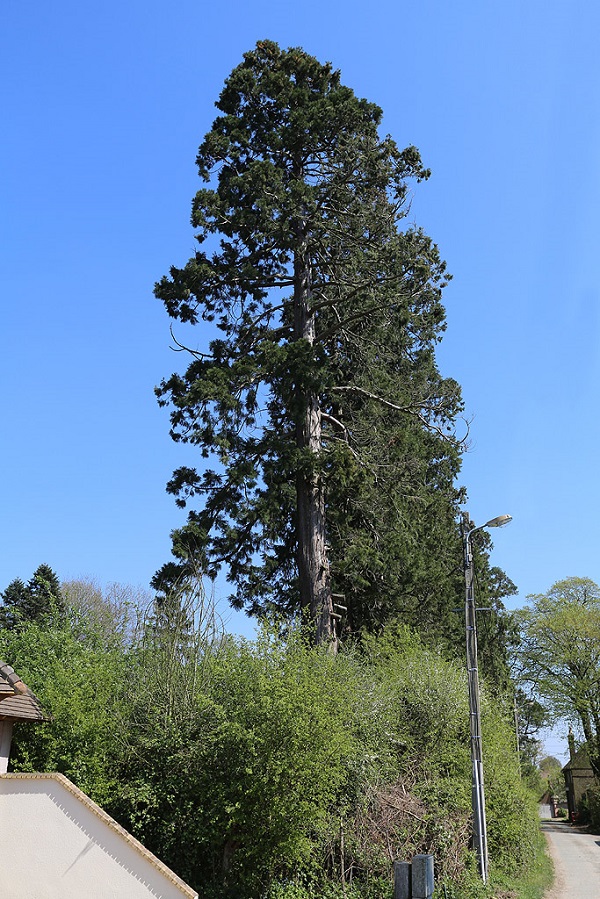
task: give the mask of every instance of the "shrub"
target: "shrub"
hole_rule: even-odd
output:
[[[142,640],[100,642],[87,637],[81,622],[45,632],[35,625],[3,637],[2,652],[38,693],[55,717],[51,725],[28,729],[19,740],[15,764],[23,769],[54,768],[67,774],[204,896],[234,895],[240,899],[376,899],[389,895],[392,862],[422,852],[435,853],[437,885],[450,895],[476,897],[480,892],[473,853],[468,848],[471,812],[471,776],[467,684],[463,669],[423,646],[406,627],[390,627],[380,638],[367,637],[360,647],[336,655],[309,645],[301,632],[292,630],[282,637],[275,628],[264,627],[254,642],[194,632],[191,614],[176,628],[151,619]],[[516,876],[537,849],[537,813],[519,777],[513,735],[498,701],[483,700],[483,733],[491,872],[505,879]]]

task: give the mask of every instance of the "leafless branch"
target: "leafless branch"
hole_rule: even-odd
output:
[[[201,351],[193,349],[183,344],[175,337],[172,323],[170,326],[170,334],[172,339],[176,346],[171,348],[174,352],[186,352],[190,354],[195,358],[199,360],[208,360],[213,358],[211,354],[202,353]]]

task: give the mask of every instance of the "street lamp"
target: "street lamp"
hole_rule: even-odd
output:
[[[502,515],[492,519],[481,526],[471,528],[468,514],[463,512],[462,527],[466,596],[465,604],[466,650],[469,698],[472,775],[473,837],[481,879],[486,883],[488,878],[488,855],[481,739],[481,720],[477,654],[476,610],[473,584],[474,580],[473,557],[471,538],[474,532],[486,528],[501,527],[509,523],[513,518],[509,515]]]

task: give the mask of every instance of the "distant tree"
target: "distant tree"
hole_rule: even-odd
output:
[[[546,703],[555,716],[578,722],[584,733],[592,769],[596,778],[600,783],[600,587],[588,578],[571,577],[555,583],[546,594],[536,594],[528,597],[529,606],[520,615],[522,638],[520,653],[524,680],[528,681],[539,698]]]
[[[436,246],[417,226],[399,227],[410,211],[409,183],[429,177],[414,146],[400,151],[391,138],[378,136],[382,111],[341,84],[339,74],[299,49],[284,50],[264,40],[233,70],[217,103],[220,112],[196,157],[201,178],[210,185],[196,193],[192,216],[200,248],[183,268],[175,268],[155,287],[170,316],[186,324],[212,323],[214,337],[205,350],[190,350],[193,359],[185,374],[174,374],[156,390],[162,404],[171,403],[172,438],[195,445],[215,466],[202,472],[187,466],[177,469],[168,487],[181,507],[199,494],[204,506],[189,512],[187,525],[174,533],[173,549],[183,568],[193,558],[213,575],[224,565],[235,589],[232,602],[254,614],[274,608],[294,616],[301,610],[312,620],[317,640],[333,640],[336,629],[335,592],[345,594],[350,629],[375,628],[399,613],[418,626],[420,616],[432,622],[456,602],[455,586],[461,560],[454,515],[460,496],[453,484],[461,458],[454,425],[463,405],[457,383],[440,376],[433,351],[445,327],[441,293],[448,276]]]
[[[29,597],[27,609],[27,617],[32,620],[37,620],[45,616],[54,615],[63,616],[65,607],[59,580],[57,575],[50,566],[43,564],[37,568],[27,586]]]
[[[489,565],[489,549],[492,543],[486,532],[478,532],[474,537],[474,560],[476,580],[476,595],[478,605],[487,610],[478,616],[478,643],[480,668],[489,690],[497,693],[512,692],[510,657],[518,642],[518,627],[512,614],[507,611],[504,604],[505,599],[517,593],[517,587],[502,569]]]
[[[72,620],[75,629],[77,620],[88,633],[92,624],[94,633],[106,639],[118,636],[125,643],[130,643],[140,623],[145,617],[152,602],[152,596],[147,590],[113,582],[104,587],[91,578],[82,578],[61,583],[61,591],[68,614]]]
[[[539,772],[546,789],[555,797],[560,800],[566,800],[565,780],[562,771],[563,764],[553,756],[546,756],[539,762]]]
[[[22,623],[46,619],[63,617],[65,612],[65,605],[58,577],[51,567],[42,563],[36,570],[26,586],[22,580],[18,578],[11,582],[1,595],[3,605],[0,609],[0,620],[3,626],[9,629],[17,627]]]
[[[0,609],[0,626],[10,629],[14,628],[21,616],[21,611],[26,607],[28,600],[27,588],[24,582],[19,578],[15,578],[0,595],[2,602]]]
[[[515,716],[515,726],[517,731],[520,760],[521,775],[536,793],[542,789],[540,777],[540,760],[543,744],[539,737],[540,730],[548,725],[548,711],[538,700],[534,699],[517,685],[514,695],[513,708]]]

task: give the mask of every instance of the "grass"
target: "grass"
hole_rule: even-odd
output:
[[[554,869],[553,864],[544,844],[541,844],[532,861],[532,865],[519,877],[494,881],[490,898],[497,899],[542,899],[554,881]]]

